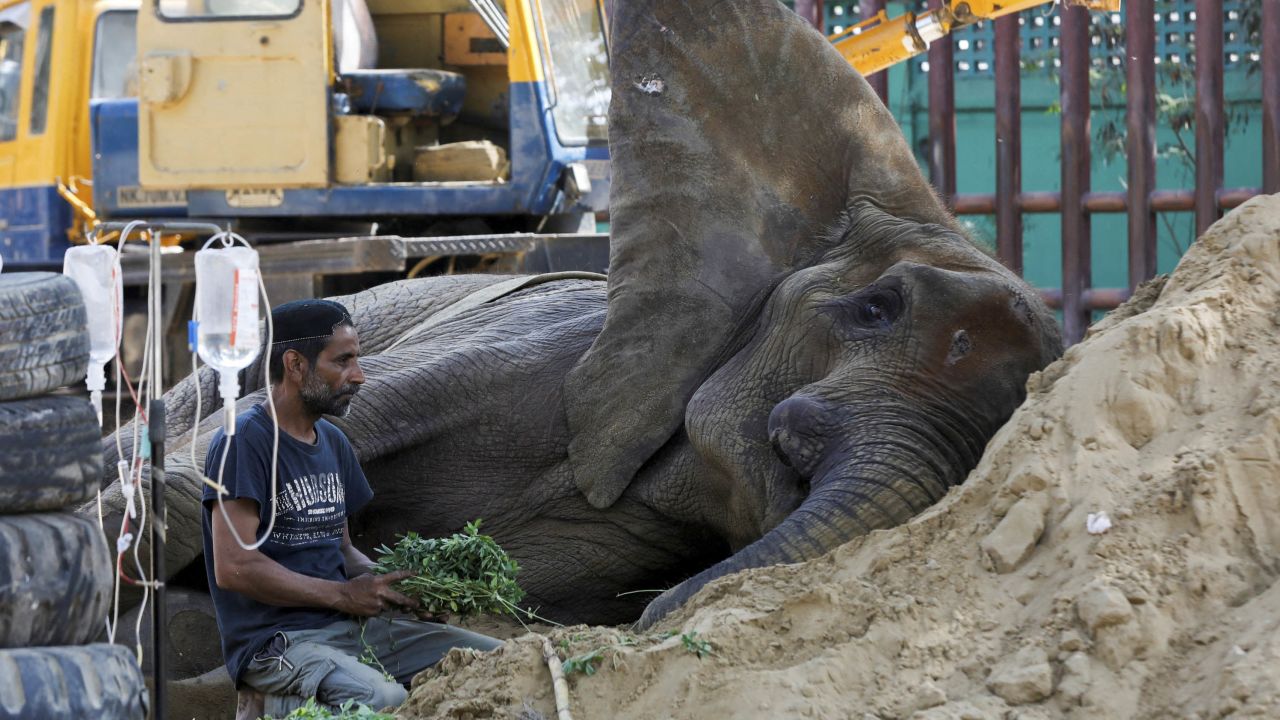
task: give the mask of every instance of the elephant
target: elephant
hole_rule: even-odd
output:
[[[480,303],[466,301],[510,279],[476,275],[403,280],[337,299],[353,312],[367,382],[338,424],[350,439],[375,492],[374,501],[351,522],[353,540],[366,551],[407,531],[445,535],[476,519],[523,567],[519,579],[538,615],[560,622],[652,624],[718,577],[749,568],[811,559],[872,530],[897,526],[937,501],[976,465],[988,440],[1024,399],[1026,379],[1063,352],[1056,319],[1027,283],[971,242],[925,180],[892,116],[857,72],[815,31],[775,0],[631,0],[615,3],[610,19],[612,191],[608,279],[538,279]],[[200,457],[220,419],[215,376],[207,367],[170,390],[170,570],[178,571],[198,554],[198,477],[186,453]],[[261,359],[244,373],[242,408],[262,399]],[[197,388],[205,399],[198,423],[191,410]],[[113,469],[117,445],[109,438],[103,446]]]

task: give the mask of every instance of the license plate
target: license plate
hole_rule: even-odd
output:
[[[179,206],[187,204],[186,190],[174,189],[143,189],[137,186],[125,186],[117,189],[117,205],[121,208],[146,208]]]
[[[238,208],[254,208],[277,207],[283,204],[284,192],[283,188],[260,188],[258,189],[229,189],[225,191],[225,197],[228,206]]]

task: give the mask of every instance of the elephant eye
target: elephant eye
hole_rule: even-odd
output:
[[[830,301],[822,310],[836,321],[836,329],[848,339],[859,340],[867,338],[869,334],[877,334],[890,328],[898,320],[904,309],[904,301],[898,287],[882,282],[867,287],[853,294]]]
[[[876,290],[854,298],[854,314],[853,315],[858,324],[868,328],[886,329],[897,319],[901,309],[901,302],[896,294],[888,291]]]

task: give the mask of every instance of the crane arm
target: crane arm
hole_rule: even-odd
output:
[[[954,29],[985,20],[991,20],[1037,6],[1053,3],[1055,0],[945,0],[942,7],[919,14],[908,12],[891,20],[883,9],[874,16],[829,38],[835,48],[863,75],[869,75],[926,51],[932,42],[951,33]],[[1083,6],[1094,11],[1118,11],[1122,0],[1063,0],[1065,4]]]

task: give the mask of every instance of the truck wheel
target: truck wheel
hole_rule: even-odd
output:
[[[63,275],[45,272],[0,274],[0,400],[5,400],[40,395],[56,388],[75,383],[85,377],[89,356],[89,340],[84,302],[75,283]]]
[[[0,512],[9,513],[52,511],[80,503],[94,496],[102,474],[102,455],[100,431],[93,408],[86,399],[67,396],[48,396],[38,398],[0,403]]]
[[[67,513],[0,516],[0,647],[23,647],[85,644],[95,639],[103,628],[111,596],[114,567],[103,536],[96,522]]]
[[[149,701],[143,677],[130,650],[120,645],[95,644],[76,647],[43,647],[0,650],[0,665],[6,669],[0,673],[0,720],[43,720],[51,718],[93,718],[97,720],[142,720],[147,717]]]

